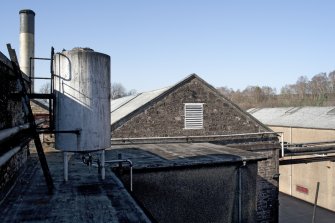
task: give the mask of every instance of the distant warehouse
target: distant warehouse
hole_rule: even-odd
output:
[[[253,108],[248,110],[248,112],[260,121],[269,127],[273,130],[279,132],[284,132],[284,141],[290,143],[303,143],[315,141],[335,140],[335,107],[279,107],[277,108]]]
[[[277,108],[253,108],[248,110],[248,113],[252,115],[274,131],[284,133],[284,140],[286,144],[285,155],[280,161],[280,179],[279,190],[285,193],[307,201],[313,203],[315,197],[317,182],[320,182],[318,205],[330,210],[335,211],[335,180],[334,182],[335,171],[335,107],[281,107]]]

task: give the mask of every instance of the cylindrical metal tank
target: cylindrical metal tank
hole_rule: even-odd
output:
[[[55,126],[56,130],[55,145],[56,149],[66,151],[81,152],[102,150],[110,147],[111,134],[110,128],[110,58],[108,55],[96,52],[88,48],[76,48],[60,53],[54,54],[54,71],[55,75],[54,82],[54,89],[56,97],[55,114]],[[68,133],[62,133],[62,131],[71,131],[74,130],[80,130],[80,135]]]

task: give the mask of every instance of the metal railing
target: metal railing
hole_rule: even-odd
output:
[[[130,191],[133,191],[133,164],[131,160],[127,159],[118,159],[116,160],[109,160],[105,161],[105,165],[106,163],[115,164],[128,163],[130,168]]]

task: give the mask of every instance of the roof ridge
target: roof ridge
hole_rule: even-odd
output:
[[[154,90],[141,92],[142,94],[145,93],[149,93],[162,90],[164,89],[169,90],[167,89],[171,88],[171,86],[169,86],[160,88]]]

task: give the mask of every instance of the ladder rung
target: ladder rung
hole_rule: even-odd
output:
[[[32,93],[34,94],[28,94],[29,99],[30,98],[39,99],[54,99],[54,95],[50,94],[36,93]]]

